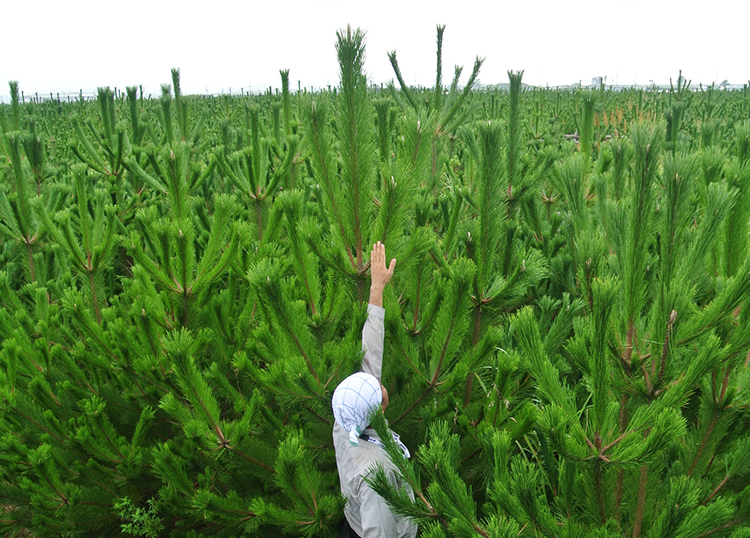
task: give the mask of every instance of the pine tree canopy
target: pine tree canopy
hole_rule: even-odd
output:
[[[11,81],[11,104],[0,106],[0,529],[6,536],[147,536],[151,537],[336,536],[344,512],[332,442],[331,396],[338,383],[359,368],[369,280],[369,245],[381,240],[399,264],[384,297],[386,337],[382,379],[391,404],[372,421],[412,498],[376,466],[366,480],[395,512],[416,520],[422,537],[750,538],[750,175],[750,90],[692,89],[682,75],[668,91],[534,88],[523,86],[523,72],[509,72],[508,88],[478,87],[481,58],[463,84],[458,66],[449,86],[443,86],[442,49],[445,27],[437,26],[437,85],[428,89],[408,86],[393,51],[389,56],[397,83],[385,89],[368,85],[365,32],[348,28],[335,35],[341,81],[335,90],[289,92],[289,70],[281,70],[281,94],[184,96],[177,68],[158,97],[101,87],[94,101],[27,100]],[[406,460],[387,429],[397,431],[413,456]]]

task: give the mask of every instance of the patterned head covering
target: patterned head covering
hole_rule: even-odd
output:
[[[358,372],[344,379],[335,389],[332,400],[332,406],[335,419],[342,429],[348,432],[350,444],[359,446],[358,437],[370,423],[370,414],[382,404],[382,393],[380,384],[376,376],[363,372]]]

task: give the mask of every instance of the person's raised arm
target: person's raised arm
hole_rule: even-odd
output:
[[[390,281],[394,271],[396,263],[396,259],[392,259],[388,268],[385,264],[385,246],[379,242],[373,245],[370,259],[371,271],[371,285],[368,309],[368,317],[365,323],[362,334],[362,346],[364,353],[362,364],[362,371],[373,375],[380,381],[382,372],[382,361],[384,342],[384,311],[382,307],[383,301],[383,291],[386,284]]]

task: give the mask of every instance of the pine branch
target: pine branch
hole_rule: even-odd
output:
[[[264,463],[256,459],[235,447],[227,446],[227,448],[237,455],[274,474],[276,473],[276,470]]]
[[[713,497],[723,488],[731,477],[731,474],[727,474],[724,478],[709,495],[701,504],[705,505],[710,502]]]
[[[468,96],[477,78],[484,61],[484,58],[476,57],[471,74],[459,97],[452,101],[451,108],[443,116],[441,122],[441,127],[447,126],[455,117],[461,105]],[[458,75],[458,70],[456,74]]]
[[[306,140],[312,144],[314,161],[318,171],[317,178],[323,188],[323,192],[329,204],[330,210],[352,267],[356,269],[357,265],[351,250],[351,243],[348,239],[349,235],[344,224],[344,218],[337,199],[338,187],[338,179],[336,175],[336,166],[330,155],[331,150],[328,139],[328,103],[324,100],[319,102],[311,101],[310,106],[303,109],[307,113],[306,132]]]
[[[388,53],[388,57],[398,81],[401,89],[403,93],[414,110],[418,110],[418,106],[408,86],[405,82],[400,71],[396,57],[396,52],[395,50]]]
[[[706,447],[711,434],[719,419],[719,415],[714,411],[712,414],[711,422],[710,422],[695,456],[692,461],[688,470],[688,476],[692,476],[692,474]]]
[[[421,377],[428,386],[431,385],[431,381],[415,366],[407,352],[404,346],[404,342],[401,338],[397,337],[396,340],[396,345],[398,350],[411,368],[417,375]],[[408,330],[408,328],[405,329]]]
[[[747,520],[747,516],[743,518],[737,518],[730,521],[713,529],[699,535],[695,538],[704,538],[725,530],[734,526]]]
[[[647,491],[646,489],[648,477],[648,467],[644,464],[640,469],[636,511],[634,519],[633,530],[632,534],[633,538],[638,538],[641,534],[642,525],[646,507],[646,495]]]
[[[435,390],[433,386],[428,386],[422,394],[397,418],[391,422],[395,425],[399,423],[403,419],[408,416],[415,407],[420,404],[423,399],[432,391]]]

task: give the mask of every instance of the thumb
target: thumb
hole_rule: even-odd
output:
[[[396,260],[395,258],[391,260],[391,261],[387,271],[390,277],[393,273],[395,269],[396,264]]]

